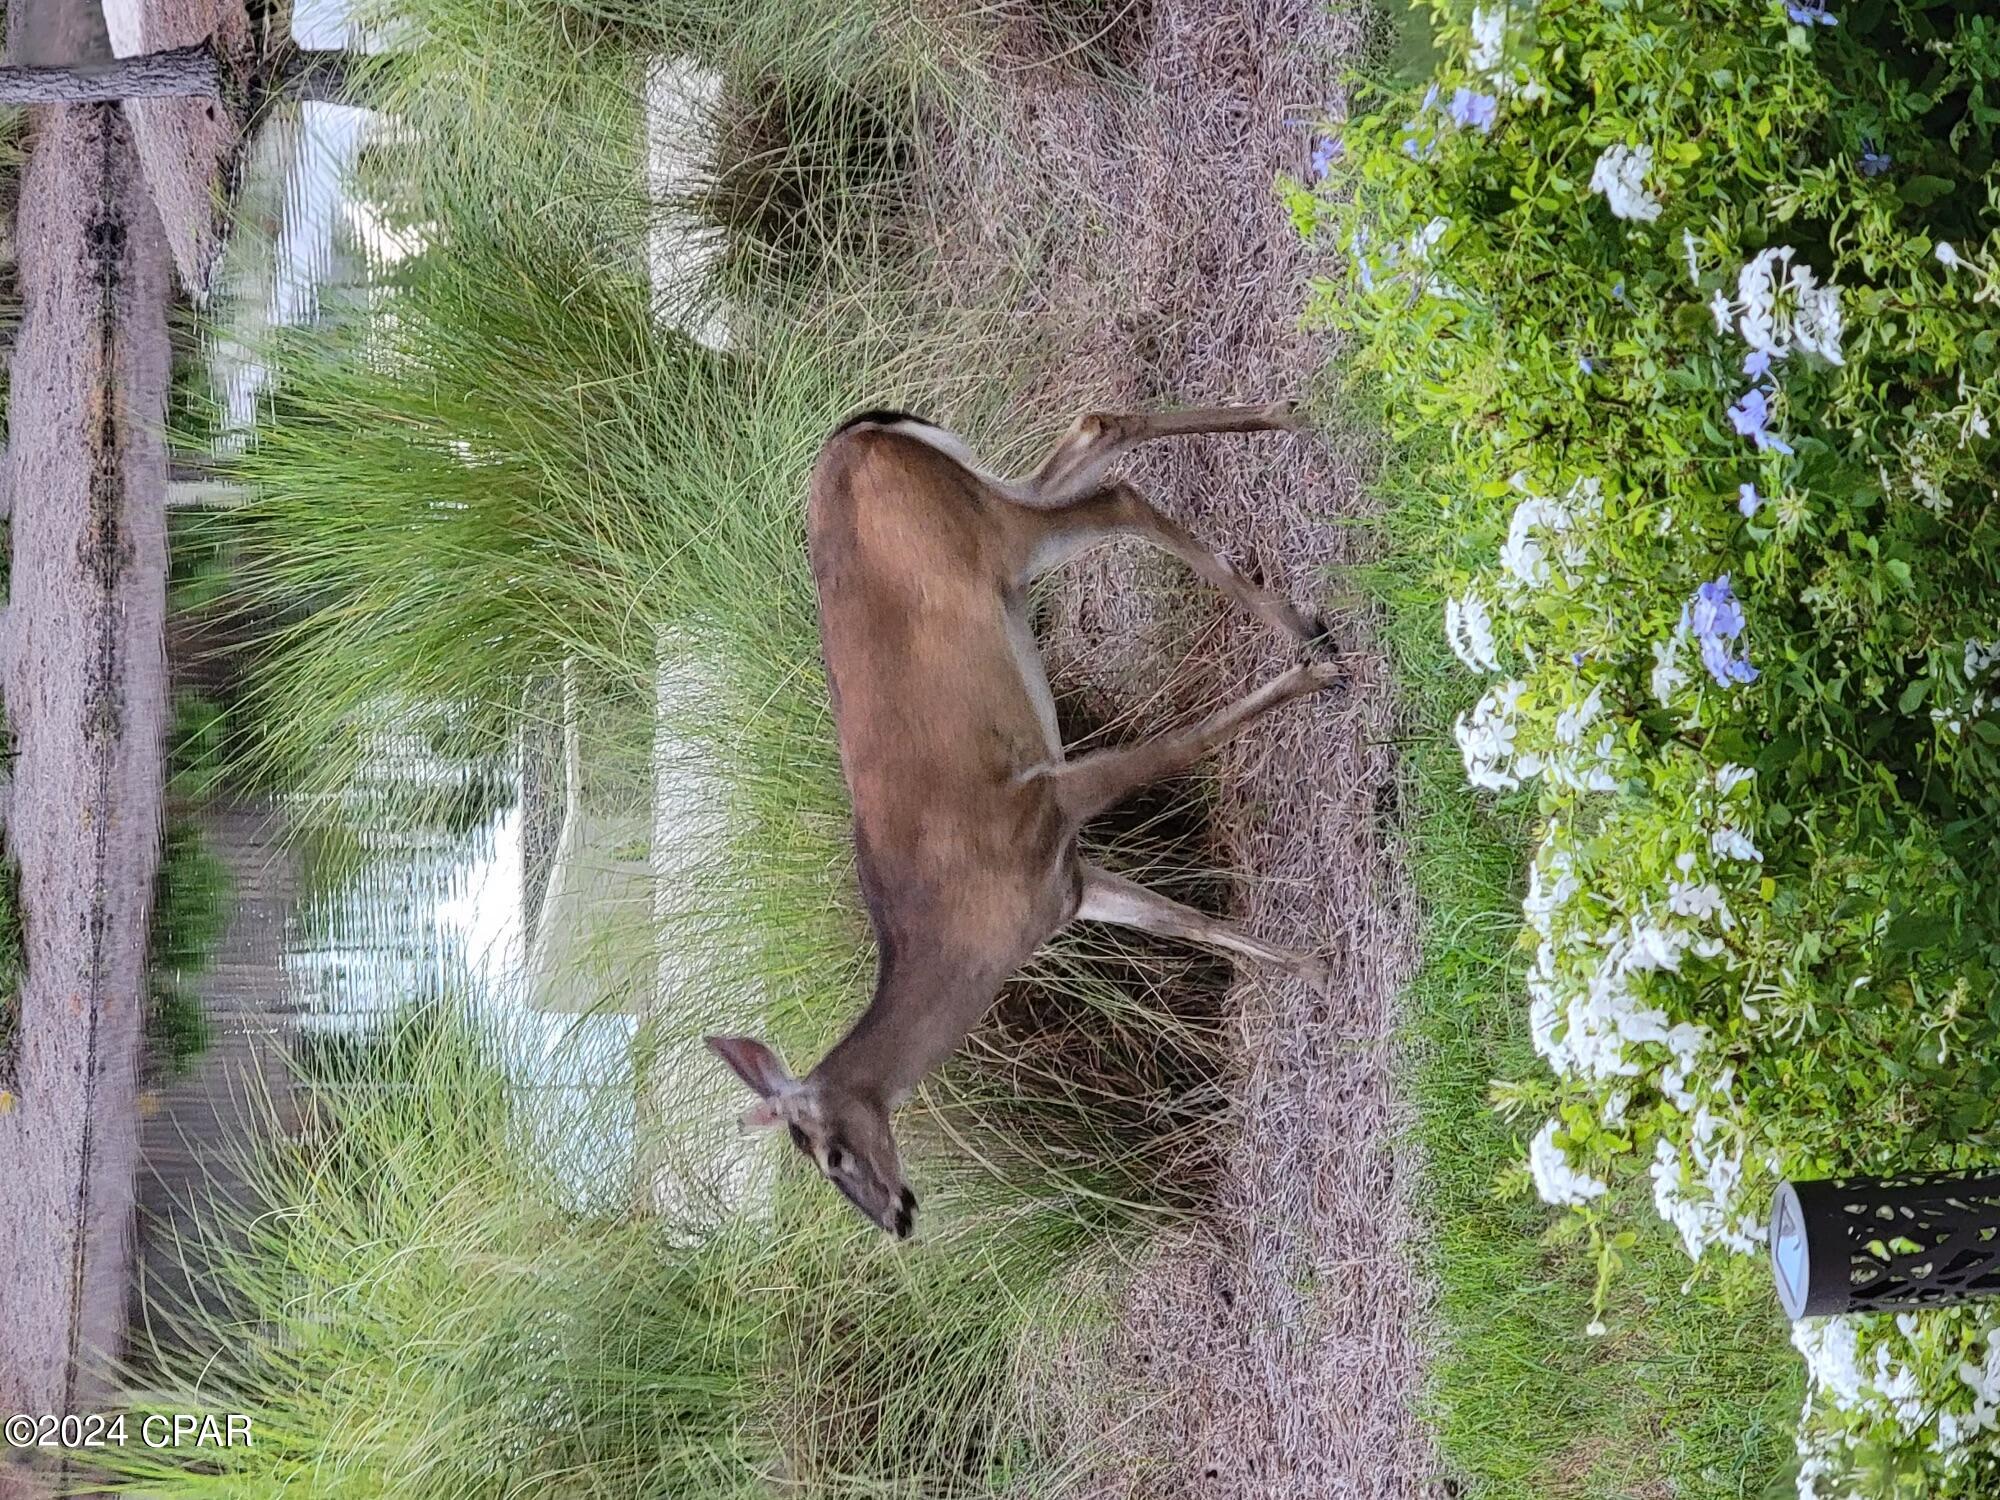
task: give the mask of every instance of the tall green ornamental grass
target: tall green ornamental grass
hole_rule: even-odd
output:
[[[229,570],[228,603],[282,623],[260,649],[239,763],[310,812],[346,808],[432,830],[487,802],[479,774],[381,800],[368,771],[385,742],[473,770],[506,764],[552,678],[571,677],[592,771],[648,804],[656,743],[700,786],[684,808],[701,825],[661,912],[612,914],[604,941],[672,959],[666,985],[602,999],[640,1009],[641,1157],[664,1156],[693,1204],[745,1200],[704,1178],[702,1136],[730,1119],[729,1105],[667,1058],[706,1029],[760,1029],[802,1066],[862,1007],[870,971],[802,536],[806,473],[828,430],[855,406],[912,402],[949,412],[978,381],[957,356],[976,325],[902,322],[911,277],[897,262],[873,145],[806,215],[752,213],[720,225],[753,249],[722,267],[738,340],[718,355],[657,320],[642,253],[637,100],[651,37],[638,14],[528,6],[430,15],[427,47],[373,63],[363,91],[411,124],[409,149],[386,143],[362,177],[427,247],[390,267],[350,321],[273,340],[276,394],[253,442],[221,466],[253,496],[200,538]],[[480,1079],[404,1082],[379,1048],[326,1097],[327,1138],[361,1143],[353,1173],[280,1153],[267,1198],[286,1207],[214,1276],[249,1312],[200,1340],[247,1352],[229,1388],[282,1439],[218,1475],[191,1462],[131,1480],[150,1494],[268,1494],[284,1484],[365,1495],[804,1493],[920,1497],[1062,1493],[1050,1442],[1025,1415],[1038,1359],[1085,1320],[1069,1280],[1129,1234],[1187,1209],[1205,1183],[1226,1038],[1187,957],[1135,942],[1060,950],[1004,995],[994,1023],[898,1122],[925,1207],[919,1241],[899,1248],[871,1230],[785,1150],[774,1198],[665,1223],[577,1221],[507,1146],[516,1098],[486,1099]],[[877,50],[875,72],[812,77],[814,30],[803,26],[787,47],[753,57],[745,31],[727,33],[715,56],[753,82],[792,67],[807,99],[866,97],[918,150],[917,114],[894,103],[921,57]],[[1206,853],[1198,830],[1144,808],[1105,836],[1122,859],[1174,867],[1185,885]],[[166,1353],[148,1380],[185,1400],[201,1365]],[[315,843],[352,852],[361,833],[323,815]],[[786,128],[829,129],[838,109],[799,113]],[[389,1111],[367,1101],[401,1091],[424,1107]],[[654,711],[663,666],[677,686]]]
[[[1625,1250],[1624,1185],[1637,1183],[1695,1258],[1763,1255],[1761,1222],[1776,1178],[1990,1162],[2000,1138],[2000,889],[1989,836],[2000,801],[1993,412],[2000,407],[2000,188],[1988,95],[2000,73],[2000,31],[1989,16],[1943,3],[1437,6],[1447,57],[1430,89],[1387,100],[1344,133],[1351,199],[1298,189],[1300,226],[1347,257],[1349,276],[1322,289],[1319,312],[1360,339],[1360,369],[1385,378],[1399,432],[1449,435],[1427,479],[1450,551],[1435,570],[1448,641],[1470,675],[1455,733],[1472,784],[1532,807],[1541,839],[1529,870],[1519,947],[1539,1068],[1510,1078],[1504,1102],[1545,1118],[1529,1149],[1528,1175],[1596,1250],[1600,1305]],[[1990,1310],[1801,1324],[1812,1383],[1799,1437],[1804,1494],[1978,1495],[2000,1485],[2000,1342]]]
[[[1043,1357],[1029,1331],[1075,1315],[1047,1266],[1073,1248],[1074,1236],[1049,1219],[996,1236],[988,1223],[951,1236],[948,1252],[912,1254],[835,1208],[807,1169],[788,1162],[765,1201],[651,1217],[576,1208],[569,1178],[590,1172],[593,1199],[613,1205],[632,1191],[601,1152],[550,1156],[501,1033],[445,1000],[414,1007],[371,1032],[317,1039],[303,1050],[298,1081],[310,1103],[302,1130],[274,1130],[247,1167],[248,1190],[213,1206],[183,1253],[224,1295],[203,1311],[154,1312],[120,1398],[137,1413],[227,1409],[254,1414],[254,1443],[221,1450],[90,1452],[123,1492],[162,1497],[325,1495],[368,1497],[762,1497],[779,1490],[838,1496],[1036,1495],[1053,1472],[1012,1377]],[[569,1129],[591,1135],[594,1101],[584,1097]]]

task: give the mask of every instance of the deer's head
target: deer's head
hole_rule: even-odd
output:
[[[741,1119],[745,1130],[766,1129],[783,1123],[794,1145],[811,1159],[820,1172],[871,1222],[903,1239],[912,1233],[917,1199],[904,1180],[885,1101],[848,1091],[816,1077],[794,1078],[771,1048],[750,1037],[708,1037],[705,1042],[760,1099]]]

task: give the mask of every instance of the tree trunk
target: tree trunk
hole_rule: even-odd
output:
[[[0,104],[21,105],[83,104],[141,98],[188,97],[220,98],[222,90],[219,66],[211,45],[203,44],[135,56],[109,63],[97,63],[70,67],[0,68]]]

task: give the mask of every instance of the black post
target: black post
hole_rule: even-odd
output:
[[[2000,1173],[1984,1169],[1886,1178],[1853,1178],[1780,1184],[1770,1219],[1770,1249],[1780,1301],[1789,1318],[1856,1312],[1891,1311],[1953,1304],[2000,1292]]]

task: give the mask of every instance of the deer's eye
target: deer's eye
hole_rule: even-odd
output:
[[[827,1168],[830,1172],[839,1173],[844,1172],[849,1164],[847,1154],[837,1146],[829,1149],[826,1159]]]
[[[793,1144],[802,1151],[808,1150],[808,1140],[802,1129],[794,1123],[788,1123],[788,1131]]]

